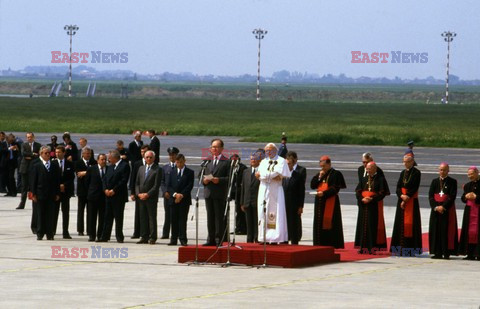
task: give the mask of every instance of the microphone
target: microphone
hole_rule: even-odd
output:
[[[274,162],[273,160],[273,164],[270,168],[270,171],[273,172],[274,168],[278,163],[279,162],[275,160]]]
[[[207,160],[209,159],[205,160],[201,163],[200,167],[201,166],[202,167],[206,167],[207,164],[211,162],[211,160]]]
[[[267,171],[270,171],[270,168],[273,162],[272,160],[269,160],[269,164],[267,168]]]

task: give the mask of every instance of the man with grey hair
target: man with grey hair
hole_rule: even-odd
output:
[[[362,164],[358,169],[358,177],[359,183],[361,183],[363,178],[367,177],[368,175],[366,168],[367,164],[374,161],[373,156],[370,152],[366,152],[362,154]],[[384,173],[381,168],[376,165],[377,170],[376,171],[376,172],[379,176],[384,177]]]
[[[415,162],[412,156],[407,154],[403,157],[403,161],[405,168],[401,173],[397,183],[396,192],[398,199],[393,230],[390,250],[398,254],[411,256],[413,254],[409,249],[417,253],[422,253],[422,236],[420,210],[418,199],[418,194],[421,178],[421,172],[413,166]],[[403,248],[408,249],[403,251]]]
[[[106,198],[105,219],[105,223],[102,236],[99,242],[106,242],[110,240],[114,218],[115,220],[115,235],[118,243],[124,243],[123,226],[125,204],[128,200],[128,186],[127,188],[130,172],[130,167],[128,163],[121,159],[120,153],[116,150],[110,150],[108,156],[108,160],[110,164],[107,168],[105,177],[103,181],[103,187]]]
[[[75,162],[75,171],[77,178],[77,194],[78,198],[77,217],[77,231],[79,236],[84,236],[85,218],[85,209],[87,205],[88,186],[85,180],[87,171],[89,167],[97,163],[93,157],[93,151],[86,145],[81,151],[81,158]],[[90,232],[87,225],[87,234],[90,235]],[[93,233],[95,235],[94,230]],[[87,217],[88,219],[88,212]]]
[[[36,227],[37,240],[42,240],[44,235],[46,234],[48,240],[54,240],[54,218],[55,202],[59,200],[60,196],[60,177],[61,173],[58,164],[54,164],[50,159],[50,147],[46,146],[42,146],[39,151],[40,153],[40,158],[31,166],[29,185],[30,183],[30,190],[33,202],[36,203],[37,226]]]
[[[286,213],[284,191],[282,185],[282,178],[292,176],[285,158],[278,156],[278,149],[275,144],[270,143],[265,146],[265,157],[260,164],[256,176],[260,181],[257,204],[258,206],[258,217],[259,221],[258,238],[259,242],[278,243],[283,243],[288,242],[288,237]]]
[[[151,244],[155,244],[157,237],[157,211],[159,192],[162,176],[162,169],[154,162],[155,158],[155,152],[150,150],[144,154],[145,165],[140,166],[135,179],[135,200],[138,200],[140,208],[140,224],[141,236],[137,244],[147,243]]]

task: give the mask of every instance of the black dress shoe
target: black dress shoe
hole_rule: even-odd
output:
[[[132,238],[130,239],[138,239],[141,237],[134,235],[130,237]]]
[[[184,246],[188,246],[187,241],[180,241],[181,245]]]
[[[91,242],[95,241],[95,238],[91,238],[89,237],[88,241]]]
[[[24,206],[20,205],[15,209],[23,209],[26,207],[23,205]]]
[[[443,259],[447,259],[447,260],[451,257],[449,255],[445,255],[444,254]]]
[[[208,242],[207,242],[202,245],[203,246],[217,246],[216,243]]]
[[[442,256],[440,255],[435,255],[430,258],[432,259],[442,259]]]
[[[170,246],[175,246],[178,244],[175,242],[171,242],[166,245]]]
[[[63,234],[63,239],[72,239],[72,238],[69,234],[65,234],[64,236]]]
[[[37,240],[42,240],[43,238],[44,237],[37,236]]]
[[[121,240],[117,240],[117,243],[124,243],[124,241],[122,238]]]
[[[471,255],[467,255],[464,259],[463,257],[463,260],[475,260],[475,257]]]
[[[145,239],[141,238],[138,242],[135,243],[138,244],[145,244],[149,242]]]
[[[96,242],[108,242],[108,240],[103,239],[100,239],[96,240]]]
[[[85,236],[83,232],[79,232],[78,235],[79,236]]]
[[[169,236],[163,236],[159,239],[169,239]]]
[[[151,245],[154,245],[156,242],[156,240],[151,239],[147,242]]]
[[[54,238],[53,236],[51,237],[47,237],[47,240],[52,240],[53,242]]]

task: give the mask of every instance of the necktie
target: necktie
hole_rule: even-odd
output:
[[[218,157],[215,157],[214,163],[214,167],[216,167],[218,162]]]
[[[181,175],[181,171],[179,168],[177,175],[177,180],[180,181],[182,174]]]
[[[103,179],[105,175],[104,169],[102,167],[101,169],[101,178]]]
[[[33,143],[30,143],[31,150],[33,153]]]
[[[150,168],[151,167],[147,165],[145,174],[145,178],[147,178],[149,173]]]
[[[13,153],[12,149],[9,150],[10,154],[10,155],[9,159],[13,159]],[[9,148],[12,146],[13,145],[9,145]]]
[[[48,172],[49,170],[50,172],[50,163],[48,160],[45,164],[45,166]]]

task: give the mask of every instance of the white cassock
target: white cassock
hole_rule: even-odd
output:
[[[266,158],[262,160],[257,171],[260,173],[260,183],[258,195],[258,218],[260,223],[258,229],[258,240],[263,243],[264,235],[264,222],[263,203],[265,198],[267,207],[266,211],[267,219],[266,242],[278,243],[288,241],[288,236],[286,215],[285,200],[284,193],[281,180],[272,180],[277,176],[290,177],[291,173],[288,167],[286,160],[277,155],[274,159]],[[274,162],[270,166],[270,161]],[[273,164],[276,160],[277,164]]]

